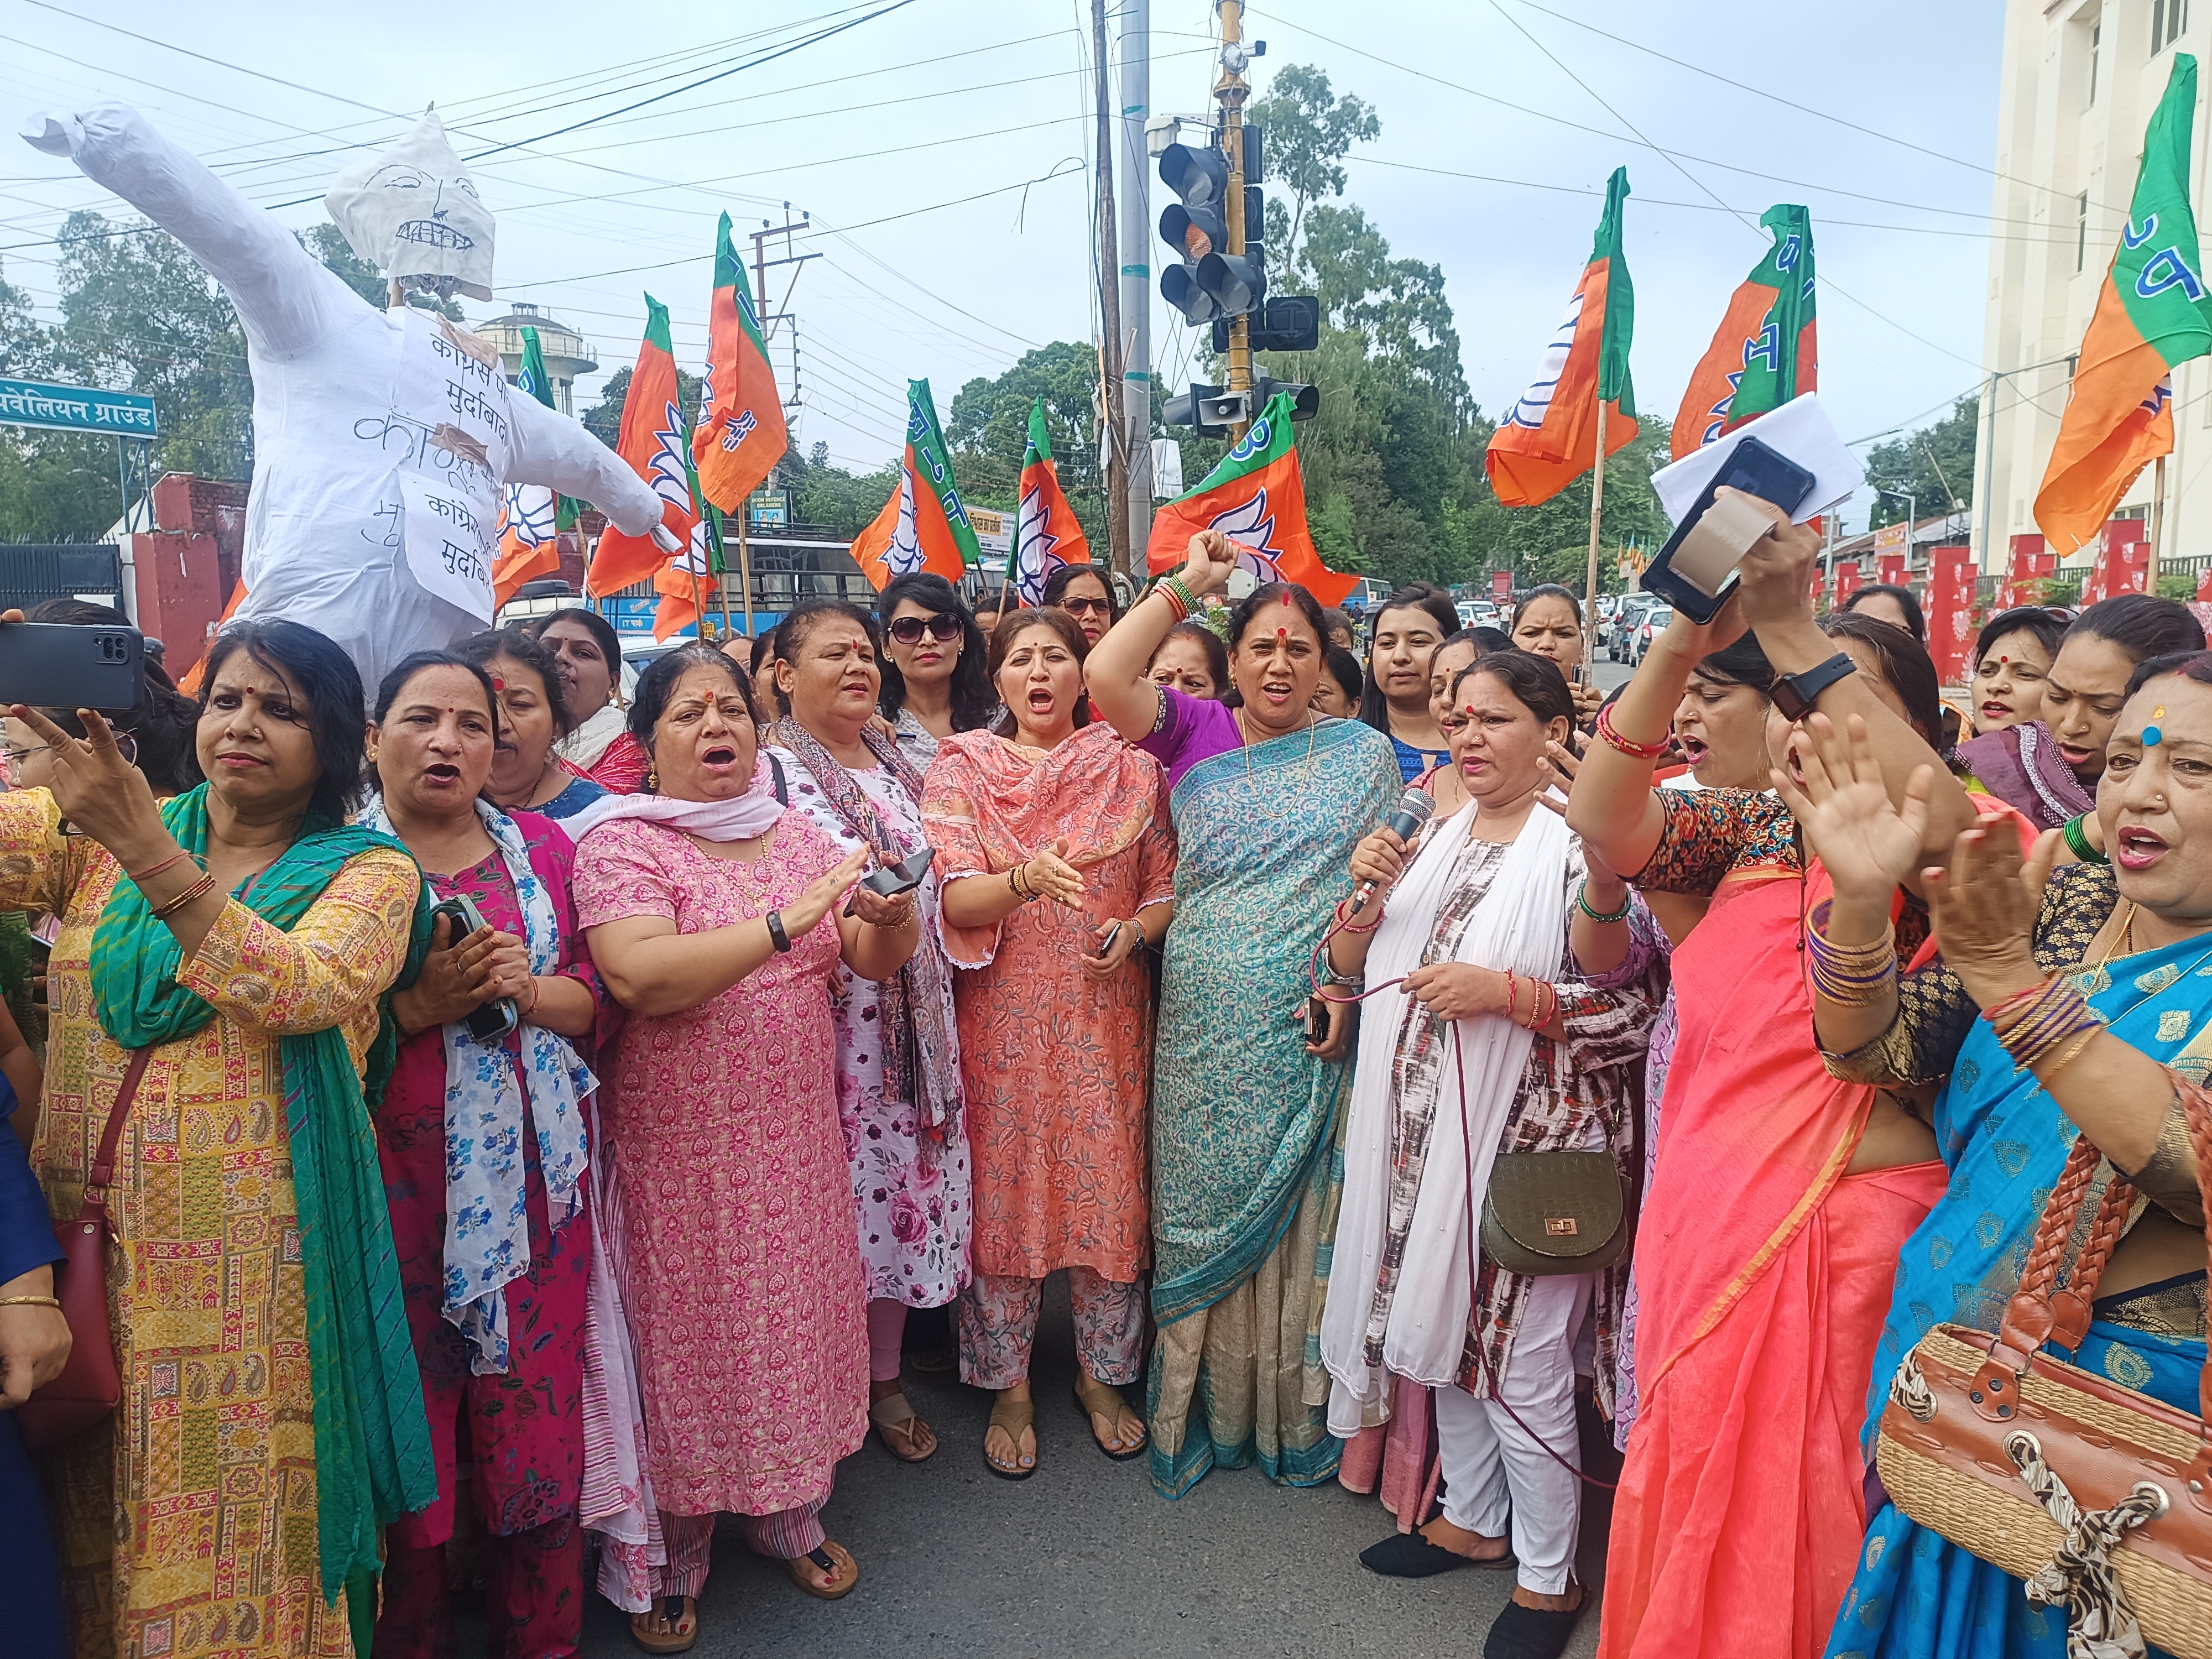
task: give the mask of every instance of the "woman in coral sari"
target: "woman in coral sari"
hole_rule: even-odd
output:
[[[1608,1659],[1816,1654],[1849,1582],[1864,1513],[1856,1438],[1869,1369],[1901,1243],[1942,1189],[1929,1133],[1895,1100],[1828,1077],[1811,1036],[1811,994],[1802,975],[1798,917],[1823,895],[1825,877],[1803,864],[1793,820],[1778,799],[1747,791],[1653,792],[1649,775],[1692,665],[1751,627],[1775,671],[1778,707],[1814,702],[1833,719],[1864,718],[1887,784],[1899,795],[1915,765],[1936,766],[1936,682],[1924,651],[1900,631],[1848,616],[1816,626],[1807,595],[1817,538],[1755,501],[1776,522],[1742,560],[1741,588],[1710,626],[1694,627],[1681,610],[1599,730],[1570,800],[1570,823],[1608,864],[1649,889],[1711,894],[1711,908],[1672,958],[1680,1033],[1661,1118],[1662,1137],[1638,1238],[1639,1414],[1616,1502],[1600,1650]],[[1945,774],[1934,778],[1926,818],[1931,853],[1972,821],[1965,793]],[[1926,930],[1909,907],[1899,927],[1908,952]],[[1780,714],[1769,725],[1769,749],[1779,758],[1790,736]]]

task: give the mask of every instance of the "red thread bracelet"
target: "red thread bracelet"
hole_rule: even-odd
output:
[[[135,883],[142,884],[182,861],[192,859],[192,854],[187,850],[181,850],[143,872],[135,873],[126,872]]]

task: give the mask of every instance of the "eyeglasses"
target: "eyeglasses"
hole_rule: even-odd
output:
[[[1109,599],[1072,597],[1065,597],[1060,603],[1060,607],[1072,615],[1079,616],[1091,613],[1109,617],[1111,613],[1111,603]]]
[[[926,631],[931,638],[939,642],[948,641],[959,636],[963,630],[961,618],[951,613],[939,612],[925,618],[910,615],[900,617],[890,624],[888,633],[892,639],[903,645],[911,646],[919,643]]]

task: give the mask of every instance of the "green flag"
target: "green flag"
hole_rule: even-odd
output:
[[[1604,320],[1599,362],[1598,394],[1603,401],[1618,404],[1620,413],[1632,418],[1635,414],[1630,366],[1630,352],[1634,318],[1634,292],[1621,245],[1623,209],[1630,191],[1626,169],[1618,167],[1608,181],[1605,207],[1595,241],[1591,264],[1606,261]]]
[[[550,379],[544,366],[538,331],[533,325],[524,325],[521,329],[524,349],[516,386],[548,408],[556,408]],[[578,514],[578,503],[565,495],[556,496],[556,530],[567,531],[574,528]]]

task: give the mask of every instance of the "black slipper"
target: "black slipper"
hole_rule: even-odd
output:
[[[1511,1552],[1493,1559],[1475,1560],[1435,1545],[1418,1532],[1395,1534],[1360,1553],[1359,1561],[1369,1570],[1383,1576],[1404,1578],[1421,1578],[1461,1567],[1475,1566],[1488,1568],[1511,1567],[1518,1565]]]
[[[1510,1601],[1490,1628],[1483,1650],[1484,1659],[1557,1659],[1567,1644],[1583,1610],[1582,1607],[1565,1612],[1533,1608]]]

